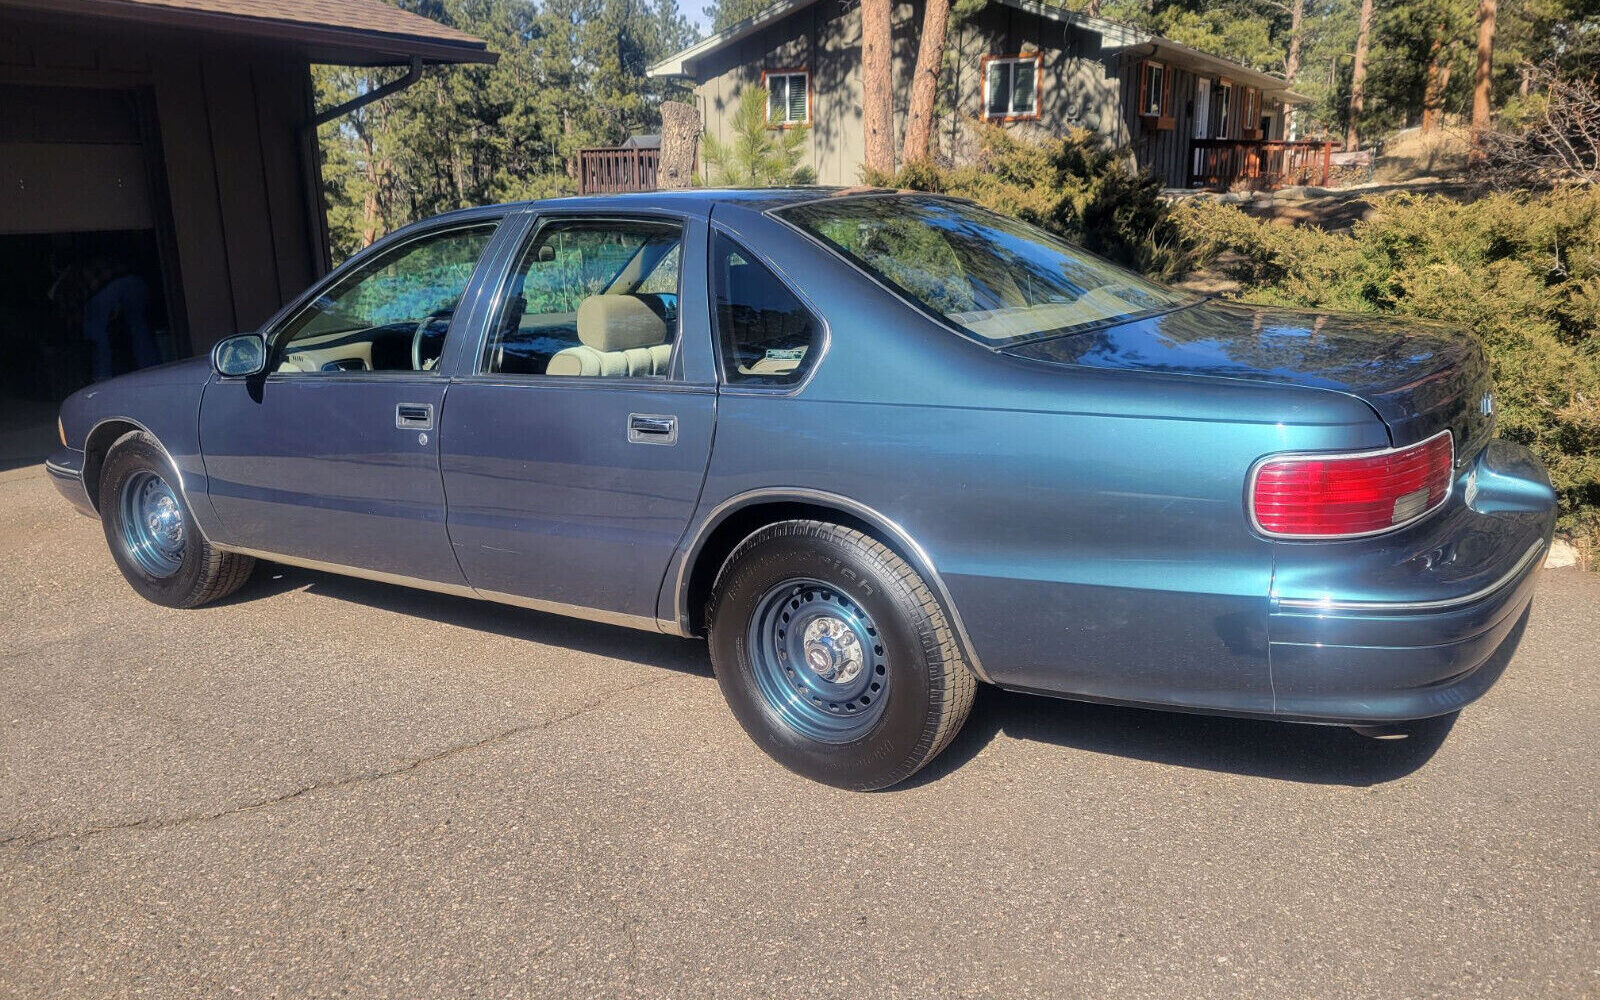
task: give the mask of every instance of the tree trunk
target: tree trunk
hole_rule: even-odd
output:
[[[1290,9],[1291,21],[1285,67],[1285,80],[1291,90],[1296,80],[1300,66],[1304,35],[1305,0],[1292,0]],[[1286,102],[1282,106],[1282,114],[1286,128],[1293,109],[1292,105]]]
[[[662,124],[658,171],[658,187],[662,189],[688,188],[693,182],[695,161],[702,125],[698,111],[690,105],[674,101],[664,101],[661,105]]]
[[[1444,94],[1448,81],[1448,68],[1445,64],[1445,25],[1441,23],[1436,27],[1429,49],[1429,59],[1427,67],[1420,129],[1423,134],[1429,134],[1437,130],[1442,124]]]
[[[1478,17],[1477,55],[1472,118],[1473,147],[1471,158],[1475,161],[1481,161],[1483,157],[1481,137],[1490,127],[1491,110],[1490,106],[1493,44],[1497,11],[1497,0],[1479,0]]]
[[[1364,107],[1364,94],[1367,69],[1367,62],[1374,8],[1374,0],[1362,0],[1352,74],[1351,94],[1349,99],[1346,150],[1353,151],[1359,150],[1358,126]]]
[[[891,176],[895,169],[893,116],[891,0],[862,0],[860,7],[862,31],[862,50],[861,65],[865,168]]]
[[[1088,0],[1085,10],[1086,14],[1091,17],[1100,17],[1102,9],[1102,0]]]
[[[907,162],[930,159],[933,121],[938,86],[946,43],[951,0],[927,0],[918,54],[913,77],[903,155],[903,160]]]

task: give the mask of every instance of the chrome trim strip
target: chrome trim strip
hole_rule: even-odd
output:
[[[653,632],[677,633],[676,626],[654,618],[488,591],[480,591],[469,586],[347,566],[330,562],[255,549],[213,543],[216,548],[269,561],[312,570],[472,599],[480,599],[573,618]]]
[[[719,503],[703,518],[693,532],[691,543],[683,549],[676,575],[674,605],[676,622],[664,623],[673,634],[688,635],[687,583],[690,565],[699,554],[710,534],[725,517],[738,509],[763,500],[813,502],[837,506],[890,533],[912,557],[917,570],[927,578],[955,630],[967,664],[976,677],[987,683],[994,683],[983,667],[949,591],[932,560],[920,545],[899,523],[868,506],[845,496],[802,487],[774,488],[759,488],[738,494]]]
[[[1457,597],[1426,601],[1351,601],[1327,599],[1286,598],[1272,597],[1277,609],[1325,611],[1401,611],[1435,610],[1467,605],[1492,595],[1519,578],[1533,560],[1542,555],[1547,543],[1541,538],[1533,543],[1512,568],[1495,581],[1471,593]]]
[[[477,595],[486,600],[552,614],[646,631],[676,633],[671,623],[663,622],[653,617],[636,615],[490,591],[476,591]]]
[[[46,459],[44,463],[47,472],[59,478],[78,480],[81,485],[82,473],[81,468],[76,471],[65,466],[61,466]]]
[[[1269,454],[1256,460],[1248,471],[1245,504],[1248,521],[1252,530],[1263,537],[1274,540],[1338,542],[1377,536],[1402,529],[1428,516],[1442,507],[1453,495],[1456,476],[1455,452],[1453,434],[1448,428],[1417,442],[1403,446],[1352,452],[1286,452]],[[1263,528],[1256,517],[1254,509],[1254,499],[1258,474],[1262,466],[1270,462],[1302,460],[1330,460],[1377,457],[1421,447],[1443,435],[1449,435],[1451,443],[1451,474],[1448,480],[1446,493],[1436,503],[1405,521],[1371,531],[1350,534],[1316,535],[1276,533]]]

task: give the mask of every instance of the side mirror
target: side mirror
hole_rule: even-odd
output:
[[[266,366],[266,348],[263,339],[252,333],[232,336],[217,343],[212,349],[211,358],[214,369],[220,375],[230,377],[246,377],[260,374]]]

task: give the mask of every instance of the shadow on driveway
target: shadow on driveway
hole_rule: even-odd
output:
[[[1403,738],[1376,741],[1340,727],[1217,717],[1095,704],[1015,693],[980,685],[972,714],[956,740],[924,770],[890,792],[936,781],[973,760],[997,735],[1188,768],[1307,783],[1367,786],[1395,780],[1418,770],[1434,756],[1455,724],[1455,713],[1409,725]],[[247,586],[217,606],[259,599],[294,589],[437,622],[710,678],[712,674],[705,643],[508,606],[269,563],[261,566]],[[730,730],[738,724],[728,715]]]

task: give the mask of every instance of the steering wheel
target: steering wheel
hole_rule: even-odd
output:
[[[411,349],[412,371],[432,370],[442,356],[442,351],[427,360],[425,368],[422,347],[424,338],[437,320],[443,319],[447,323],[453,314],[453,310],[438,310],[431,313],[418,322],[413,334]]]

